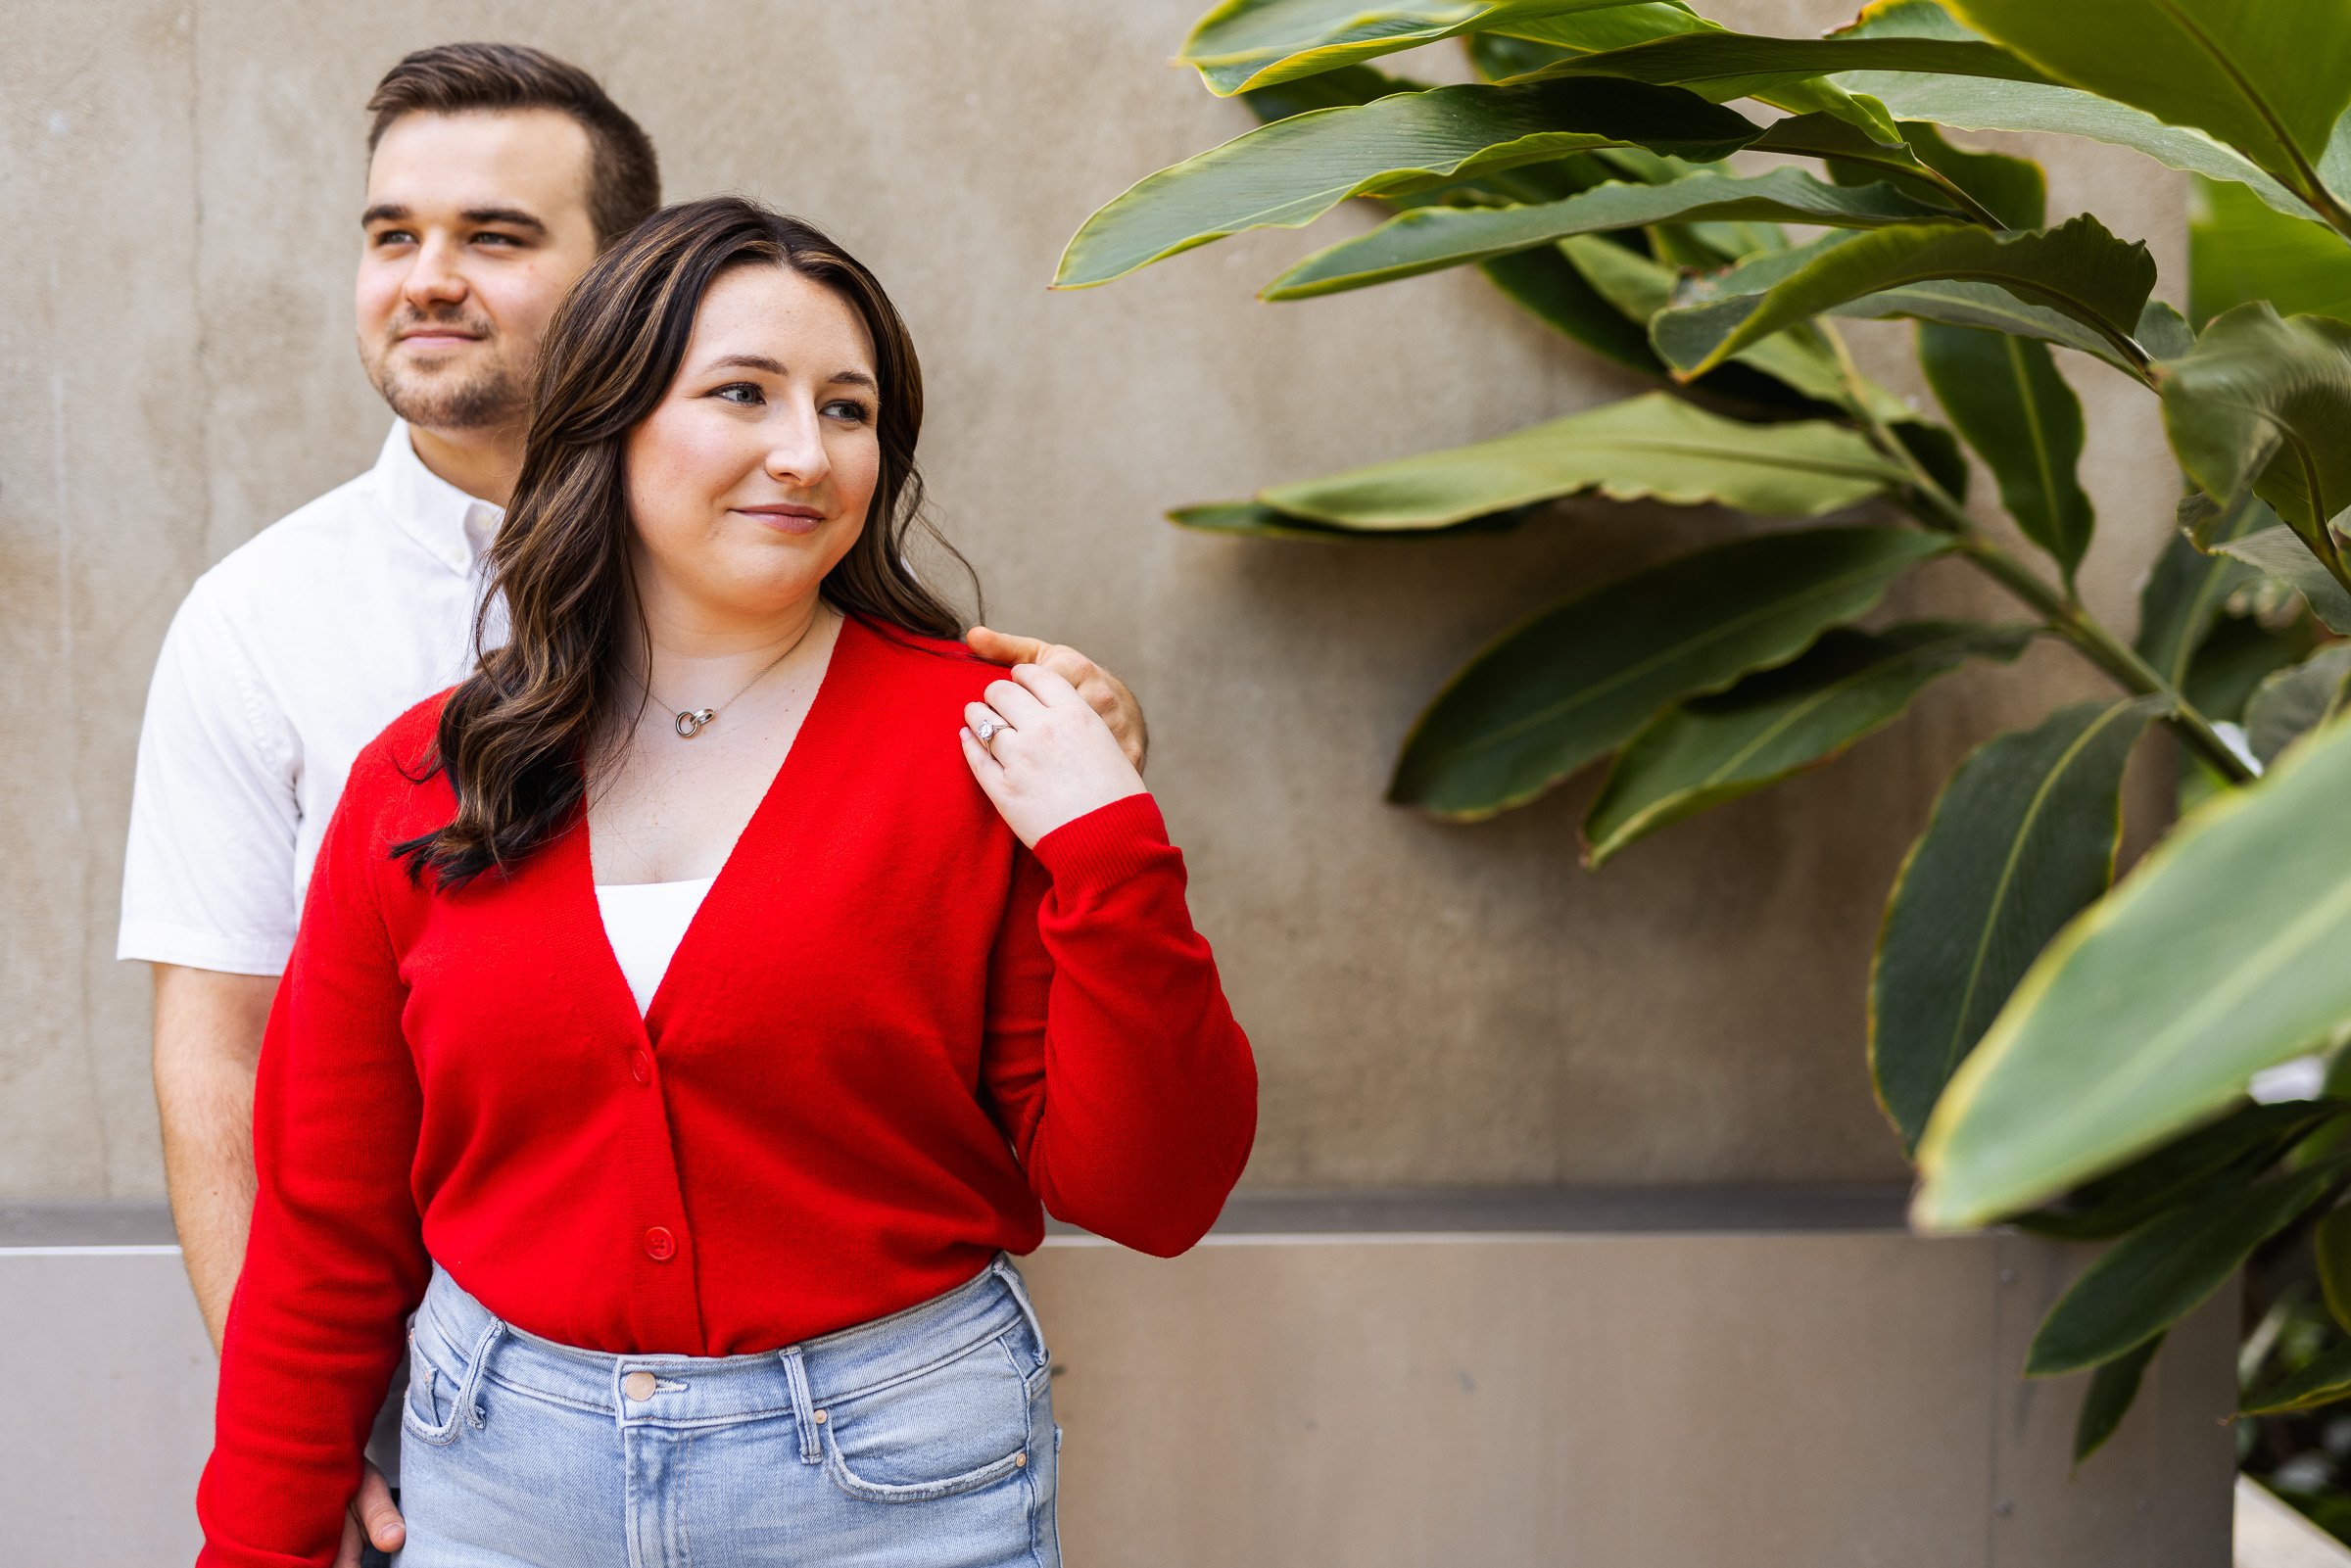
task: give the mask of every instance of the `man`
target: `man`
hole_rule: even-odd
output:
[[[174,619],[158,661],[140,740],[118,955],[154,966],[154,1066],[169,1195],[189,1275],[217,1351],[254,1204],[251,1107],[261,1039],[320,837],[356,752],[398,713],[467,673],[487,548],[518,473],[528,391],[540,339],[561,295],[598,253],[659,204],[652,144],[587,73],[531,48],[460,43],[405,57],[376,87],[356,303],[360,359],[397,419],[373,468],[266,529],[197,581]],[[990,660],[1043,662],[1077,686],[1141,765],[1142,719],[1126,688],[1072,649],[974,629],[970,644]],[[362,1562],[361,1530],[384,1552],[404,1540],[393,1492],[374,1462],[367,1464],[338,1563]],[[397,1455],[397,1387],[369,1451],[383,1461]],[[484,641],[504,641],[503,605],[483,611]]]

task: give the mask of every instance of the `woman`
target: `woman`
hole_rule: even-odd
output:
[[[1255,1127],[1255,1069],[1183,902],[1181,861],[1116,738],[1067,684],[1036,666],[1000,673],[960,651],[957,620],[905,567],[922,395],[913,345],[872,275],[806,225],[730,198],[661,212],[589,269],[549,329],[523,472],[491,559],[513,630],[466,682],[397,720],[358,760],[326,837],[264,1048],[255,1106],[260,1194],[222,1354],[216,1447],[198,1495],[209,1565],[331,1563],[366,1432],[408,1334],[403,1478],[407,1566],[830,1562],[1054,1565],[1056,1449],[1045,1343],[1009,1256],[1038,1244],[1042,1209],[1145,1252],[1179,1254],[1206,1231],[1244,1163]]]

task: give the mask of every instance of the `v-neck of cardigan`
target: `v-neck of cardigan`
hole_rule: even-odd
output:
[[[575,832],[567,835],[566,896],[574,909],[585,913],[601,955],[606,1000],[625,1009],[648,1046],[656,1045],[683,974],[692,971],[703,944],[697,935],[711,923],[713,910],[724,906],[745,874],[737,870],[739,863],[761,858],[762,844],[789,824],[781,803],[801,772],[812,735],[830,719],[845,659],[853,655],[852,644],[869,634],[854,615],[843,615],[818,685],[780,764],[687,926],[642,1014],[603,922],[594,879],[592,841],[585,800],[581,805]]]

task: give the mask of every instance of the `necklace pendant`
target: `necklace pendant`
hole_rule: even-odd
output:
[[[715,718],[715,710],[707,708],[696,710],[680,711],[676,716],[674,727],[680,737],[691,739]]]

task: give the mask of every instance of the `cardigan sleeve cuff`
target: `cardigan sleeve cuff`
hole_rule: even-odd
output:
[[[1116,883],[1164,861],[1175,851],[1153,795],[1139,790],[1070,821],[1041,837],[1032,851],[1059,888]]]

